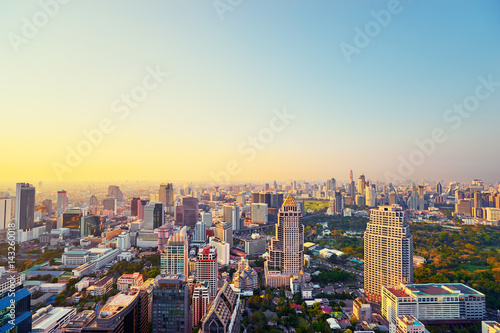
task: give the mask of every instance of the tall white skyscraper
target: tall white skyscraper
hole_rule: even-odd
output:
[[[179,234],[177,233],[170,236],[162,252],[161,257],[161,261],[160,265],[161,273],[166,274],[183,274],[187,279],[188,275],[188,251],[189,251],[186,232],[186,228],[184,226]]]
[[[209,292],[212,298],[217,295],[218,287],[218,273],[217,250],[213,247],[208,246],[199,249],[196,264],[196,278],[197,282],[206,282],[209,289]]]
[[[379,208],[370,210],[370,219],[364,237],[364,283],[365,293],[370,300],[377,302],[381,301],[382,286],[395,286],[401,283],[413,283],[413,240],[407,220],[407,216],[400,206],[393,205],[391,206],[380,206]]]

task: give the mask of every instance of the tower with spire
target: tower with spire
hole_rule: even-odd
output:
[[[266,285],[273,287],[279,287],[282,285],[289,286],[291,275],[303,283],[304,279],[303,267],[304,263],[304,227],[301,222],[302,214],[292,196],[289,194],[283,203],[278,214],[278,221],[276,225],[276,235],[271,241],[269,248],[269,255],[268,259],[265,263],[265,273]]]

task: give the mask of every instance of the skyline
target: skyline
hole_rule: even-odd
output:
[[[496,106],[500,100],[500,45],[495,42],[500,26],[497,15],[500,3],[441,2],[430,5],[419,1],[340,2],[290,2],[288,6],[260,1],[245,1],[222,13],[210,2],[198,4],[176,1],[153,4],[149,7],[129,1],[106,3],[78,2],[60,3],[47,22],[39,27],[33,37],[23,37],[24,18],[31,22],[43,8],[38,1],[1,3],[0,34],[2,76],[0,87],[4,93],[0,106],[5,112],[2,129],[7,142],[0,149],[4,161],[0,183],[39,182],[122,181],[126,180],[215,182],[213,175],[232,169],[231,182],[302,179],[347,179],[349,170],[374,180],[387,181],[387,172],[399,175],[400,156],[408,160],[412,153],[423,150],[415,141],[423,142],[435,136],[434,147],[406,179],[440,179],[464,181],[479,178],[487,182],[497,182],[500,158],[488,149],[500,117]],[[103,131],[102,138],[86,146],[90,152],[73,166],[66,165],[67,147],[74,150],[88,139],[82,132],[92,133],[96,129]],[[362,48],[356,43],[357,28],[364,29],[379,23],[379,29]],[[449,111],[457,104],[473,103],[475,95],[478,103],[469,114]],[[55,171],[54,163],[68,166],[71,172]],[[358,48],[354,54],[346,55],[346,44]],[[138,98],[129,103],[124,96],[135,93]],[[26,42],[14,44],[15,35],[25,38]],[[385,21],[382,13],[392,13]],[[433,135],[436,129],[443,129],[439,135]]]

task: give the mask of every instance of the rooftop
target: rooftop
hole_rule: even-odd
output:
[[[50,310],[51,311],[41,314],[37,319],[35,314],[33,317],[33,321],[32,326],[34,330],[41,330],[41,329],[45,330],[49,328],[55,322],[60,320],[72,312],[75,313],[75,309],[68,307],[57,307]]]
[[[101,310],[99,314],[99,318],[109,318],[113,316],[121,311],[126,308],[134,301],[138,294],[138,290],[135,289],[128,292],[123,292],[119,293],[107,302]]]

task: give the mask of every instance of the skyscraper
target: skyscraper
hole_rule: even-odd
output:
[[[182,214],[183,226],[188,226],[192,229],[194,229],[196,224],[198,221],[198,211],[199,207],[197,198],[188,197],[184,197],[182,200],[182,210],[183,210]]]
[[[140,205],[141,199],[138,197],[134,197],[131,201],[131,216],[138,216],[138,206]]]
[[[165,224],[165,215],[163,205],[163,203],[154,203],[154,202],[144,207],[144,220],[145,224],[144,228],[149,230],[153,230],[158,228]]]
[[[166,211],[169,212],[173,212],[174,200],[173,184],[171,183],[161,183],[159,189],[159,201],[163,203]]]
[[[153,292],[152,311],[152,321],[153,333],[191,333],[190,316],[190,310],[189,305],[190,301],[189,292],[189,287],[185,281],[186,277],[182,275],[166,275],[164,276],[158,276],[155,280]]]
[[[193,319],[192,324],[196,327],[198,326],[202,318],[205,314],[207,310],[210,303],[211,299],[208,287],[206,283],[197,283],[194,289],[192,300],[192,311]]]
[[[222,241],[228,243],[232,248],[233,244],[233,231],[232,226],[230,223],[226,222],[222,222],[217,224],[216,223],[215,233],[215,237]]]
[[[108,197],[111,197],[116,198],[118,203],[123,203],[123,195],[118,185],[109,185],[108,190]]]
[[[16,194],[15,217],[16,229],[21,229],[25,231],[31,230],[33,228],[34,224],[35,198],[35,187],[34,187],[27,183],[17,183],[16,188]]]
[[[394,205],[390,206],[380,206],[379,208],[370,210],[370,219],[364,237],[364,255],[365,259],[364,272],[364,281],[365,293],[370,300],[380,302],[382,289],[383,286],[393,286],[402,283],[413,283],[413,240],[407,220],[407,216],[400,206]]]
[[[286,286],[290,284],[290,276],[296,276],[301,283],[303,279],[304,249],[303,247],[304,239],[304,227],[301,221],[302,214],[290,193],[282,205],[278,215],[278,221],[276,225],[276,237],[271,240],[271,244],[269,250],[269,257],[265,264],[265,277],[267,285],[273,287],[279,287],[283,284]]]
[[[443,188],[441,183],[439,181],[436,186],[436,191],[438,195],[441,195],[443,192]]]
[[[210,295],[211,297],[215,297],[217,293],[218,288],[218,270],[217,253],[216,249],[210,246],[206,246],[198,250],[198,254],[196,264],[196,279],[199,283],[205,281],[209,289]]]
[[[236,205],[224,205],[223,208],[223,221],[226,222],[230,223],[232,226],[233,230],[240,230],[242,227],[240,221],[241,221],[240,216],[240,207]]]
[[[64,212],[67,208],[68,204],[66,191],[62,190],[57,192],[57,216],[60,217],[61,217]]]
[[[12,198],[8,197],[4,197],[6,198],[0,198],[0,230],[7,229],[8,229],[8,225],[11,221],[12,217]]]
[[[179,234],[177,233],[170,236],[166,244],[163,249],[161,256],[161,260],[160,267],[162,274],[181,274],[187,277],[188,275],[188,251],[189,251],[186,232],[186,228],[184,226]]]

